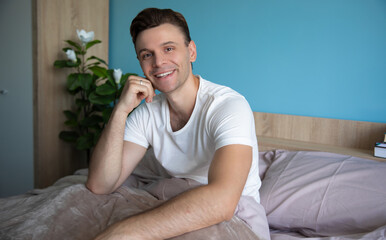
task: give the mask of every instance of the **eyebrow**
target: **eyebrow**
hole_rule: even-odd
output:
[[[166,42],[161,44],[160,46],[164,46],[172,44],[174,45],[178,45],[178,43],[172,41],[168,41]],[[149,49],[145,48],[141,49],[140,49],[137,54],[138,55],[142,54],[141,53],[146,51],[150,51]]]

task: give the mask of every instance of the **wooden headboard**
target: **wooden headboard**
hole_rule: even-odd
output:
[[[266,151],[274,149],[299,150],[310,150],[339,153],[381,161],[386,161],[386,159],[378,158],[373,156],[375,142],[379,142],[383,141],[386,130],[386,123],[380,123],[357,121],[309,117],[290,115],[254,112],[256,131],[259,144],[259,151]]]

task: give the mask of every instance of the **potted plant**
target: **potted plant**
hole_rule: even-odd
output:
[[[84,30],[77,30],[79,41],[75,42],[70,40],[65,41],[69,46],[62,49],[67,54],[67,59],[55,61],[54,66],[57,68],[72,68],[74,71],[68,75],[66,87],[68,92],[74,96],[74,109],[64,111],[66,118],[65,125],[69,127],[71,130],[60,131],[59,138],[69,143],[73,143],[78,150],[85,150],[87,154],[87,162],[89,162],[92,148],[94,147],[105,125],[109,120],[113,107],[117,102],[121,94],[122,90],[129,75],[137,75],[132,73],[122,74],[121,69],[109,69],[107,63],[102,59],[95,56],[86,57],[88,49],[102,42],[99,40],[94,40],[94,32],[87,32]]]

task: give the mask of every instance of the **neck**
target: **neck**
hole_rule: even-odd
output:
[[[199,78],[193,75],[185,82],[185,83],[180,90],[166,95],[168,102],[170,114],[170,118],[173,131],[176,131],[182,128],[188,121],[194,109],[197,94],[199,86]]]

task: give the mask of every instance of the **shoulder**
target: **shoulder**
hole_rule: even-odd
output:
[[[205,98],[208,105],[207,108],[210,111],[218,112],[219,111],[223,111],[227,109],[232,112],[236,113],[242,111],[251,111],[249,104],[244,96],[229,87],[214,83],[206,80],[200,77],[201,83],[201,97]]]
[[[200,77],[201,87],[201,94],[210,96],[211,97],[216,98],[233,97],[237,97],[244,98],[243,96],[234,90],[229,87],[225,86],[212,82],[211,82]]]

